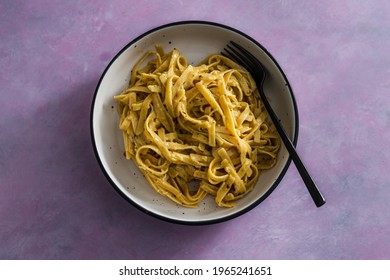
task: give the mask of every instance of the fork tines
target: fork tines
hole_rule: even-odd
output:
[[[263,66],[259,60],[251,53],[243,47],[235,42],[234,41],[230,41],[230,42],[224,49],[225,52],[221,52],[221,54],[231,59],[241,65],[248,70],[252,74],[257,74],[257,75],[261,74],[264,70]]]

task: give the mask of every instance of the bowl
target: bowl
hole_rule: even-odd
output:
[[[296,102],[290,84],[281,68],[273,56],[257,41],[240,31],[228,26],[212,22],[198,21],[184,21],[164,25],[153,29],[137,37],[121,49],[110,62],[104,71],[97,85],[92,104],[90,123],[92,143],[96,157],[104,175],[118,193],[137,208],[148,214],[163,220],[180,224],[197,225],[211,224],[226,221],[239,216],[247,212],[257,206],[268,197],[281,181],[287,170],[291,160],[283,144],[279,150],[277,163],[273,168],[263,172],[253,190],[238,201],[234,208],[222,208],[216,205],[212,196],[207,196],[197,208],[188,208],[178,205],[169,199],[158,194],[149,184],[132,161],[125,159],[124,154],[122,132],[118,129],[119,117],[116,108],[117,104],[113,97],[118,94],[128,86],[130,73],[133,66],[146,51],[153,49],[156,44],[161,44],[167,52],[176,47],[187,59],[189,63],[195,65],[201,62],[204,58],[213,53],[220,53],[229,41],[233,40],[245,47],[261,61],[267,69],[269,73],[264,85],[265,92],[282,125],[292,141],[296,145],[298,133],[298,112]]]

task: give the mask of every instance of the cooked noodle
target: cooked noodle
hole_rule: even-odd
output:
[[[159,193],[184,206],[195,207],[208,194],[213,196],[219,207],[233,207],[237,200],[251,191],[258,180],[261,170],[268,169],[274,166],[280,145],[280,141],[274,126],[267,121],[267,114],[257,94],[255,81],[246,70],[231,60],[221,55],[211,55],[199,66],[189,65],[185,57],[176,49],[166,54],[161,46],[156,46],[156,50],[148,51],[136,64],[132,70],[129,87],[114,98],[118,101],[118,109],[120,116],[120,128],[123,134],[125,157],[134,161],[152,187]]]

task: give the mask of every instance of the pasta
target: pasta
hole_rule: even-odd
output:
[[[114,97],[118,104],[118,111],[120,116],[119,127],[122,132],[126,159],[133,160],[151,186],[159,193],[186,207],[195,207],[208,195],[212,195],[219,207],[233,207],[237,201],[253,189],[262,170],[271,168],[275,165],[280,144],[280,140],[274,127],[267,119],[267,113],[256,93],[256,85],[252,77],[245,69],[228,58],[217,54],[211,55],[198,66],[191,66],[176,48],[166,54],[161,46],[157,45],[155,49],[145,53],[132,70],[128,88]]]

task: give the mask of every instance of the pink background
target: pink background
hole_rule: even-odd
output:
[[[0,259],[390,259],[390,155],[390,1],[380,1],[226,1],[159,1],[42,1],[2,0],[0,6]],[[250,212],[228,222],[206,226],[188,226],[171,224],[141,213],[118,195],[101,172],[92,148],[89,127],[90,108],[95,88],[101,74],[113,56],[126,44],[140,34],[160,25],[181,20],[208,20],[228,25],[248,34],[265,46],[278,61],[292,85],[299,109],[300,129],[297,149],[327,200],[322,208],[315,207],[293,164],[280,184],[270,197]]]

